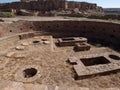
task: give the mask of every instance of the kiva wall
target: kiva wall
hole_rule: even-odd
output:
[[[105,22],[87,21],[21,21],[17,22],[13,25],[9,25],[9,27],[8,29],[6,28],[5,32],[1,33],[1,34],[5,33],[9,33],[14,34],[26,32],[33,31],[38,31],[42,34],[40,35],[53,35],[53,37],[75,37],[73,36],[87,37],[89,41],[94,42],[103,43],[108,46],[108,45],[112,46],[117,47],[119,48],[120,44],[120,24],[111,23]]]
[[[117,41],[120,41],[120,24],[118,24],[103,22],[87,21],[44,21],[42,22],[33,22],[33,25],[36,31],[37,30],[43,32],[49,33],[50,34],[54,36],[55,37],[68,37],[79,36],[86,37],[90,40],[92,41],[99,42],[99,41],[104,43],[106,44],[119,46],[120,44],[120,42]]]

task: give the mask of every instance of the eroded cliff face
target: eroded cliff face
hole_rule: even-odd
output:
[[[103,9],[95,4],[84,2],[77,2],[62,0],[54,1],[56,0],[50,0],[42,1],[44,0],[38,1],[32,1],[28,2],[28,0],[27,1],[21,2],[17,2],[9,3],[1,4],[0,6],[0,10],[13,9],[18,9],[16,10],[20,9],[33,10],[45,11],[56,10],[62,9],[64,10],[68,9],[72,9],[72,10],[76,8],[77,8],[81,11],[91,10],[101,12],[103,11]]]

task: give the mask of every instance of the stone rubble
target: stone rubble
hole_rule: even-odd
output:
[[[18,46],[14,48],[17,50],[24,50],[26,48],[23,46]]]
[[[8,52],[6,55],[6,57],[10,58],[16,53],[14,52]]]

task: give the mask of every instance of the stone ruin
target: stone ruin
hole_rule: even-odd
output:
[[[67,1],[65,0],[21,0],[21,2],[16,2],[10,3],[0,4],[0,9],[1,11],[12,10],[10,9],[14,10],[19,11],[17,10],[23,9],[27,10],[40,11],[45,12],[45,11],[64,10],[73,10],[77,8],[79,11],[84,12],[82,11],[92,10],[96,12],[103,12],[102,8],[98,6],[95,4],[84,2]]]
[[[63,46],[74,46],[74,50],[77,51],[83,51],[90,50],[91,47],[90,44],[87,43],[88,39],[87,41],[87,38],[81,37],[69,37],[65,38],[59,38],[58,41],[58,45],[62,47]]]
[[[84,55],[77,57],[73,57],[69,58],[70,63],[75,66],[73,66],[73,67],[76,73],[77,74],[75,78],[78,80],[78,79],[85,78],[89,76],[100,74],[105,74],[119,69],[120,67],[120,60],[119,62],[120,58],[120,54],[113,52],[115,53],[106,52],[105,53],[99,54],[94,54]]]
[[[73,46],[77,43],[82,43],[87,42],[87,39],[82,37],[69,37],[65,38],[59,38],[58,41],[59,46]]]
[[[76,90],[85,89],[89,90],[89,87],[94,87],[93,90],[97,90],[101,89],[99,85],[104,85],[103,88],[110,87],[110,85],[113,85],[113,88],[120,84],[119,83],[120,58],[120,54],[108,45],[111,44],[115,47],[120,45],[119,39],[120,35],[119,31],[120,25],[115,23],[97,21],[72,21],[74,20],[68,21],[57,21],[51,20],[53,21],[20,21],[10,24],[8,30],[4,27],[4,32],[11,35],[7,37],[1,37],[0,41],[0,53],[1,57],[0,64],[0,77],[5,80],[18,81],[16,82],[0,81],[0,87],[4,90],[8,90],[16,88],[23,87],[23,90],[26,90],[26,88],[32,89],[49,90]],[[105,45],[107,44],[108,47],[103,46],[98,48],[90,41],[106,42]],[[72,51],[74,47],[76,49],[81,52]],[[57,42],[60,47],[55,46]],[[61,83],[65,85],[61,88]],[[20,26],[16,25],[20,22]],[[18,82],[22,83],[19,86]],[[114,72],[118,72],[115,75]],[[47,84],[53,84],[50,86]],[[100,89],[96,89],[97,86]],[[31,27],[32,29],[34,31],[31,31]],[[44,86],[40,84],[45,84]],[[14,90],[19,90],[18,88]],[[105,83],[111,84],[109,85]],[[36,84],[33,83],[38,83]]]
[[[15,76],[16,81],[20,82],[18,81],[26,82],[30,82],[34,81],[42,76],[41,75],[40,71],[41,73],[40,69],[41,71],[40,67],[35,66],[33,65],[34,66],[31,65],[29,66],[25,66],[19,70],[18,71],[15,75]]]
[[[86,43],[76,43],[74,49],[76,51],[85,51],[90,50],[91,47],[90,44]]]

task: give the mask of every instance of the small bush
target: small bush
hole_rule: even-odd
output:
[[[16,16],[11,12],[0,12],[0,17],[4,17],[8,18]]]

